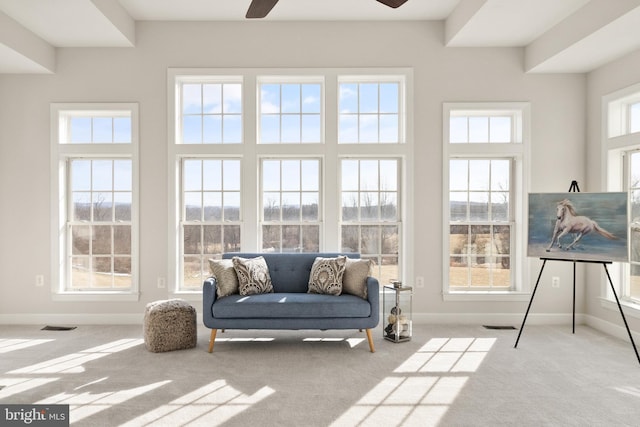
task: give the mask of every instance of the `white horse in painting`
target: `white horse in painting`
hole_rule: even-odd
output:
[[[568,233],[576,234],[574,240],[563,249],[568,250],[573,248],[583,236],[594,231],[608,239],[617,239],[617,237],[602,228],[593,220],[585,216],[578,216],[573,205],[567,198],[558,203],[556,211],[556,221],[551,242],[546,251],[549,252],[555,243],[562,250],[562,245],[559,240]]]

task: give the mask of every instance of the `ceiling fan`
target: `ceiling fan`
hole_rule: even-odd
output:
[[[246,14],[246,18],[253,19],[257,19],[266,17],[271,10],[276,4],[279,0],[252,0],[248,10]],[[375,0],[381,3],[392,8],[397,8],[406,2],[408,0]]]

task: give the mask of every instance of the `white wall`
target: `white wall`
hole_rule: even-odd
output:
[[[147,302],[168,297],[166,290],[156,289],[156,276],[166,276],[167,256],[167,67],[412,67],[414,71],[414,113],[415,171],[414,212],[414,243],[405,260],[415,266],[414,275],[426,277],[426,287],[414,290],[414,311],[428,321],[519,322],[526,307],[526,301],[496,302],[444,302],[441,295],[442,159],[442,103],[470,101],[528,101],[532,106],[531,192],[566,191],[572,179],[585,180],[586,79],[585,75],[528,75],[523,72],[523,50],[514,48],[443,48],[443,24],[418,22],[386,23],[266,23],[137,23],[136,48],[58,49],[57,72],[53,75],[0,75],[0,318],[0,323],[70,321],[89,323],[140,320]],[[53,102],[139,102],[140,110],[141,251],[140,256],[141,297],[139,302],[53,302],[49,290],[50,241],[49,162],[49,105]],[[567,265],[549,265],[542,279],[547,284],[540,290],[533,307],[532,316],[543,314],[555,321],[571,312],[571,268]],[[534,259],[528,279],[535,283],[540,263]],[[47,287],[34,287],[34,275],[45,274]],[[551,275],[561,276],[561,289],[550,288]],[[584,312],[584,296],[579,288],[577,312]]]

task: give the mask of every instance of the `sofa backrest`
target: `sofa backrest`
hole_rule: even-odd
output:
[[[316,257],[322,257],[329,258],[344,255],[350,258],[360,258],[360,253],[331,253],[327,252],[319,253],[276,253],[272,252],[258,253],[231,252],[222,254],[223,259],[230,259],[236,256],[244,258],[254,258],[259,256],[263,256],[268,267],[275,293],[284,292],[299,292],[306,293],[308,289],[308,282],[311,270]]]

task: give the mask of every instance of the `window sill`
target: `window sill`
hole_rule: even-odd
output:
[[[138,292],[134,293],[118,292],[94,292],[85,291],[83,292],[61,292],[52,294],[52,300],[57,301],[70,302],[83,301],[87,302],[98,301],[102,302],[107,301],[112,301],[116,302],[125,301],[139,301],[140,294]]]
[[[443,300],[446,301],[530,301],[531,293],[515,291],[453,291],[451,292],[443,292]]]
[[[640,304],[629,301],[621,300],[619,304],[623,307],[624,315],[636,318],[640,318]],[[606,298],[604,297],[600,297],[601,307],[613,311],[620,313],[615,300]]]
[[[189,301],[202,301],[202,292],[203,291],[200,290],[196,291],[175,291],[170,293],[169,298],[180,298]]]

